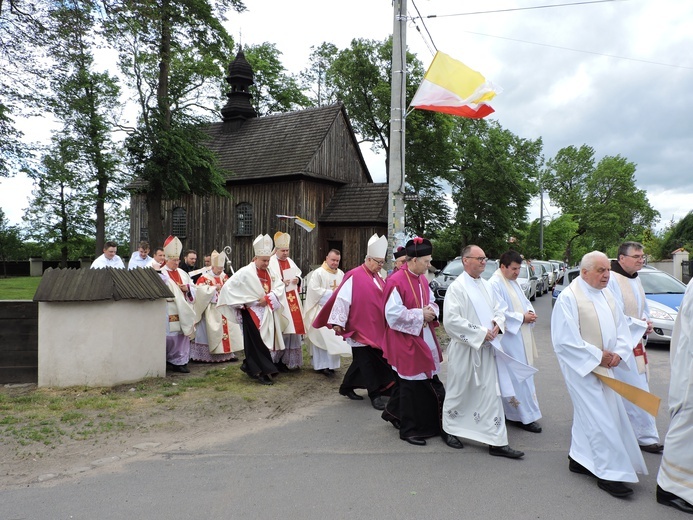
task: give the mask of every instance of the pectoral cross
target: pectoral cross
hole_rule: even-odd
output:
[[[333,280],[331,285],[330,288],[334,291],[337,287],[336,280]]]

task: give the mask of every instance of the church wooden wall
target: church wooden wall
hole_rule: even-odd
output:
[[[382,235],[386,233],[386,226],[330,226],[325,225],[320,227],[320,247],[319,252],[321,260],[325,257],[330,243],[341,242],[341,257],[340,268],[346,271],[362,264],[367,252],[367,244],[370,237],[375,233]]]
[[[358,159],[360,152],[356,147],[355,141],[351,137],[350,131],[341,113],[335,120],[325,139],[308,165],[307,171],[324,173],[337,181],[348,183],[356,183],[371,182],[365,166]]]
[[[337,185],[301,180],[285,182],[268,182],[261,185],[228,185],[231,198],[187,196],[163,203],[164,229],[167,234],[172,232],[172,213],[175,207],[183,207],[187,214],[187,230],[185,238],[180,237],[184,249],[195,249],[198,254],[198,267],[202,267],[202,256],[215,249],[219,251],[228,245],[232,248],[231,260],[235,270],[249,263],[253,255],[252,242],[258,234],[268,234],[273,237],[275,232],[282,231],[291,234],[291,256],[304,272],[308,272],[309,266],[321,263],[324,256],[319,256],[318,228],[309,233],[290,221],[276,219],[278,214],[297,215],[315,223],[338,187]],[[147,226],[143,208],[144,195],[134,195],[131,199],[131,247],[134,252],[140,238],[140,228]],[[236,205],[244,202],[251,203],[253,210],[253,232],[251,236],[236,236]],[[163,243],[163,237],[157,240],[150,237],[149,241],[153,248]]]

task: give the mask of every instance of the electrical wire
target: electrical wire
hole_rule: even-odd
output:
[[[497,10],[483,11],[469,12],[453,14],[437,15],[430,15],[426,18],[437,18],[450,17],[485,14],[490,14],[508,12],[531,10],[553,8],[592,4],[607,3],[618,1],[629,1],[627,0],[592,0],[590,1],[586,1],[558,4],[545,5],[515,8],[501,9]]]

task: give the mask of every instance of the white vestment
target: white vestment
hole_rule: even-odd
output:
[[[110,259],[106,258],[104,254],[102,254],[93,261],[90,267],[92,269],[98,269],[107,267],[116,268],[120,268],[124,269],[125,266],[121,258],[117,255]]]
[[[270,290],[267,294],[258,276],[258,270],[254,262],[238,270],[223,286],[219,294],[217,302],[217,310],[229,320],[241,324],[240,309],[245,307],[256,316],[259,330],[263,341],[269,350],[284,350],[285,346],[282,336],[281,304],[278,295],[284,292],[283,282],[267,272],[271,280]],[[268,301],[268,305],[260,306],[258,302],[262,297]]]
[[[243,350],[243,340],[241,326],[232,320],[224,320],[217,307],[219,290],[216,286],[217,281],[224,285],[229,279],[225,273],[215,276],[213,272],[209,271],[201,275],[196,284],[197,291],[195,308],[196,312],[197,328],[195,341],[200,344],[204,344],[208,346],[210,354],[221,355]],[[200,293],[204,293],[208,298],[199,298]],[[198,305],[198,301],[202,301],[205,305]]]
[[[451,339],[448,349],[448,369],[445,400],[443,407],[443,430],[449,434],[496,446],[508,445],[505,421],[494,348],[484,339],[494,320],[502,331],[506,325],[501,306],[490,284],[481,278],[475,280],[464,271],[449,287],[446,294],[444,310],[444,326]],[[475,295],[470,294],[467,284],[474,284],[481,296],[474,302]],[[478,306],[480,310],[485,310],[483,319],[479,315]]]
[[[612,271],[608,286],[625,314],[625,319],[631,334],[631,348],[637,347],[647,329],[647,320],[649,316],[649,309],[642,290],[640,278],[627,278]],[[624,405],[639,443],[644,446],[660,442],[654,416],[627,400],[624,400]],[[636,356],[630,356],[627,362],[628,369],[626,370],[620,366],[613,369],[614,377],[624,382],[649,392],[649,388],[647,372],[639,373],[636,361]],[[621,286],[616,279],[620,276],[624,279],[632,294],[626,296],[633,298],[636,302],[639,316],[630,316],[626,311],[623,292]]]
[[[632,355],[629,332],[623,313],[617,309],[614,315],[604,293],[609,289],[600,290],[593,288],[578,277],[574,282],[580,285],[579,289],[593,305],[599,323],[581,323],[577,300],[570,286],[561,292],[552,311],[551,324],[552,341],[574,408],[571,444],[569,456],[600,478],[611,481],[638,482],[636,473],[647,474],[647,469],[620,395],[602,383],[592,371],[602,362],[602,349],[585,341],[581,336],[580,327],[600,330],[604,349],[619,355],[625,364]],[[614,377],[611,369],[606,369],[609,376]]]
[[[143,260],[140,255],[138,251],[131,256],[131,257],[128,263],[128,270],[139,268],[144,268],[151,267],[154,262],[153,258],[147,255]]]
[[[314,319],[337,287],[341,284],[344,274],[342,270],[338,269],[333,273],[326,269],[324,265],[310,273],[306,278],[306,296],[304,310],[304,321],[306,328],[307,337],[312,357],[313,369],[318,370],[326,368],[334,369],[340,367],[340,355],[351,355],[351,350],[348,344],[330,328],[326,327],[314,328],[312,324]]]
[[[693,284],[689,283],[673,329],[670,347],[670,356],[671,372],[668,404],[670,416],[670,426],[665,438],[661,464],[657,477],[657,483],[663,490],[675,494],[693,505],[693,422]]]
[[[534,309],[517,282],[513,280],[505,280],[499,269],[489,280],[496,293],[497,297],[504,302],[505,326],[504,334],[500,338],[503,350],[513,358],[524,363],[533,365],[533,350],[535,349],[532,329],[534,324],[524,323],[524,317],[525,313]],[[509,375],[515,395],[508,397],[503,397],[503,403],[506,419],[516,421],[526,424],[539,420],[542,416],[538,404],[533,376],[528,377],[521,382],[511,370]],[[525,345],[525,338],[531,345]],[[526,354],[529,348],[530,355]],[[511,289],[515,294],[510,294]]]

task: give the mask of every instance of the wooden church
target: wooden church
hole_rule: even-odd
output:
[[[179,237],[185,249],[194,249],[198,254],[198,267],[202,265],[202,256],[230,245],[233,269],[237,269],[249,263],[252,257],[252,241],[259,234],[273,235],[277,230],[291,234],[291,256],[306,274],[311,267],[320,265],[331,247],[342,251],[341,267],[346,270],[356,266],[365,258],[367,239],[374,233],[386,234],[388,184],[373,182],[360,150],[344,106],[339,104],[261,117],[253,109],[248,87],[253,84],[253,71],[241,50],[229,67],[227,81],[231,86],[226,106],[221,110],[222,122],[210,124],[206,129],[210,137],[209,146],[218,155],[220,167],[227,171],[226,187],[230,197],[189,195],[163,203],[164,230]],[[131,186],[130,245],[135,252],[139,240],[149,240],[153,248],[160,245],[155,237],[148,237],[145,198],[141,183],[135,181]],[[291,221],[280,220],[277,215],[299,216],[317,225],[310,233]]]

